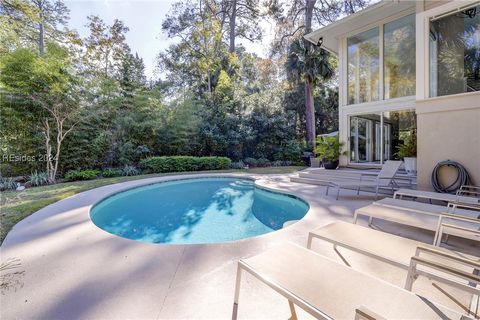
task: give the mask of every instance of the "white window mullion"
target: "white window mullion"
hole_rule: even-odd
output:
[[[379,79],[379,101],[384,100],[384,25],[380,23],[379,28]]]
[[[380,164],[384,165],[383,164],[384,156],[384,127],[383,112],[381,112],[380,115]]]

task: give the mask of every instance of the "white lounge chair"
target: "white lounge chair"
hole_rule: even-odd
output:
[[[480,267],[480,257],[469,255],[444,248],[440,248],[410,239],[379,231],[369,228],[341,221],[337,221],[311,231],[308,237],[307,248],[311,248],[314,239],[318,239],[331,243],[335,251],[347,266],[351,266],[336,247],[341,247],[387,263],[408,271],[405,286],[410,291],[418,275],[425,276],[430,279],[439,282],[461,289],[466,292],[473,294],[470,305],[462,306],[473,314],[477,313],[476,306],[477,300],[480,293],[480,277],[477,272]],[[442,268],[436,268],[439,264]]]
[[[438,214],[448,213],[453,214],[475,218],[480,218],[480,205],[470,204],[455,202],[451,202],[446,205],[438,205],[421,202],[412,201],[392,198],[386,198],[373,202],[380,205],[403,209],[410,209],[418,211],[435,213]]]
[[[287,244],[270,249],[256,256],[240,260],[238,264],[232,318],[237,320],[242,273],[247,272],[287,299],[292,313],[291,319],[296,319],[295,304],[313,316],[318,319],[420,319],[466,319],[461,314],[418,295],[371,276],[352,269],[297,245]]]
[[[474,204],[480,204],[480,187],[474,186],[469,186],[465,185],[460,188],[455,194],[442,193],[427,191],[408,189],[400,189],[394,192],[394,198],[397,199],[412,198],[417,199],[425,199],[430,201],[435,200],[449,202],[458,202]]]
[[[326,179],[327,185],[326,195],[328,195],[329,189],[331,187],[335,187],[337,191],[336,199],[338,200],[340,189],[345,188],[357,188],[357,195],[358,195],[362,187],[370,187],[375,189],[375,198],[379,197],[378,196],[379,188],[384,188],[391,189],[393,193],[396,186],[395,176],[399,169],[403,161],[394,161],[390,160],[385,162],[383,166],[378,175],[374,176],[372,181],[372,174],[360,175],[359,180],[346,180],[348,179],[340,180],[341,179],[336,180],[332,179],[330,180]],[[364,179],[369,177],[371,180],[366,180]]]
[[[374,218],[390,221],[435,232],[433,243],[435,245],[439,245],[441,241],[441,235],[445,233],[473,240],[480,240],[480,230],[479,232],[480,221],[477,217],[479,211],[460,209],[457,207],[455,213],[448,213],[445,206],[445,212],[440,212],[426,208],[419,208],[418,205],[429,206],[431,205],[405,201],[403,205],[391,205],[392,200],[384,199],[355,210],[353,222],[356,224],[359,216],[365,216],[369,217],[369,225]],[[404,200],[396,200],[397,202]]]

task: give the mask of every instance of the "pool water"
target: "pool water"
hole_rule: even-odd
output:
[[[259,188],[250,180],[234,178],[201,178],[197,179],[186,179],[154,184],[132,189],[116,194],[101,201],[91,209],[91,218],[95,225],[108,232],[122,237],[139,241],[155,243],[182,244],[216,243],[237,240],[268,233],[282,228],[286,221],[301,219],[309,209],[308,204],[299,198]]]

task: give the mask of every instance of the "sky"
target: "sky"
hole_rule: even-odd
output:
[[[69,27],[76,30],[82,38],[88,36],[87,20],[87,16],[92,15],[98,15],[110,26],[116,18],[123,21],[130,29],[126,36],[126,40],[134,54],[136,52],[144,59],[146,76],[151,79],[158,78],[159,75],[155,73],[155,59],[159,52],[165,49],[176,40],[166,38],[161,31],[161,25],[171,6],[177,0],[63,0],[70,10],[70,16]],[[261,56],[266,56],[266,47],[260,43],[253,44],[249,43],[243,43],[248,51],[254,52]],[[271,31],[269,26],[265,25],[268,39]]]

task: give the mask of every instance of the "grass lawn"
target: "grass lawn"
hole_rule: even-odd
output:
[[[126,177],[120,177],[63,183],[40,187],[30,188],[20,192],[13,191],[9,192],[2,192],[0,198],[0,242],[2,242],[13,226],[20,221],[35,212],[48,205],[76,194],[85,191],[95,188],[111,184],[133,180],[163,176],[172,175],[202,173],[229,173],[233,172],[246,173],[271,174],[285,174],[294,172],[305,168],[301,167],[289,166],[291,167],[278,167],[256,168],[245,170],[232,170],[212,171],[194,172],[154,174]]]

